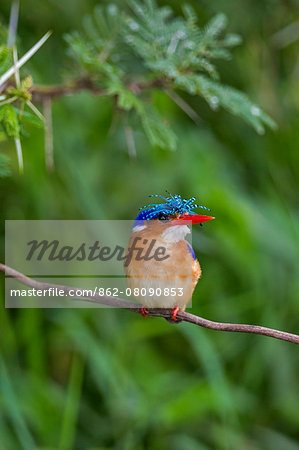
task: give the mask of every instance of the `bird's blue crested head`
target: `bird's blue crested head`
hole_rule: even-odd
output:
[[[180,194],[173,195],[167,192],[169,195],[169,197],[164,197],[160,195],[150,195],[150,197],[157,197],[162,199],[165,203],[147,205],[140,208],[140,212],[135,221],[141,221],[161,218],[166,217],[166,218],[175,214],[182,214],[195,215],[193,209],[197,208],[201,208],[209,210],[209,208],[195,204],[195,197],[188,199],[182,199]]]

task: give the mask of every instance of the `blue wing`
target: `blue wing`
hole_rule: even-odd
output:
[[[196,258],[195,253],[190,243],[187,241],[187,246],[189,253],[191,253],[193,259],[195,260]]]

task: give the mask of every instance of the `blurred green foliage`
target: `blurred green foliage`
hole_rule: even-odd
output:
[[[44,131],[33,127],[23,141],[25,170],[23,177],[17,174],[14,160],[12,177],[0,179],[1,228],[4,232],[4,219],[132,219],[151,193],[163,193],[166,189],[186,197],[195,196],[198,202],[210,207],[217,220],[193,231],[193,246],[204,271],[194,294],[192,312],[214,320],[233,322],[254,323],[298,333],[299,302],[297,201],[299,161],[298,150],[298,41],[287,44],[280,40],[278,32],[294,21],[298,2],[269,1],[244,3],[200,0],[191,2],[202,26],[218,11],[228,14],[231,31],[242,34],[244,44],[234,51],[235,57],[229,65],[224,61],[217,64],[225,83],[242,90],[269,111],[278,123],[279,130],[259,136],[239,119],[223,111],[211,112],[198,96],[185,97],[202,119],[197,126],[162,92],[156,92],[153,105],[167,116],[178,137],[178,151],[169,151],[151,146],[136,125],[135,137],[137,160],[128,157],[121,121],[112,123],[113,108],[108,98],[96,98],[87,92],[53,102],[53,116],[55,171],[49,174],[44,167]],[[146,449],[231,449],[294,450],[299,448],[299,359],[297,346],[260,336],[218,333],[186,324],[172,325],[161,319],[144,319],[130,312],[110,310],[5,310],[2,302],[0,320],[0,423],[1,449]],[[40,2],[29,0],[21,5],[19,29],[21,55],[49,29],[53,29],[53,36],[25,67],[38,83],[60,82],[61,68],[67,64],[61,35],[79,27],[82,17],[93,10],[95,1]],[[10,142],[1,140],[1,153],[12,155],[15,150]],[[158,4],[169,5],[181,15],[181,3],[174,0]],[[2,22],[8,22],[9,3],[1,5]]]
[[[168,6],[159,7],[155,0],[127,0],[121,9],[112,3],[104,7],[98,4],[92,14],[87,16],[83,22],[83,32],[68,33],[65,37],[68,44],[67,53],[74,62],[71,73],[62,88],[65,96],[69,90],[73,93],[84,89],[111,99],[115,111],[114,119],[122,118],[129,154],[135,157],[136,149],[133,128],[143,129],[152,146],[156,146],[167,150],[177,150],[177,137],[167,121],[160,113],[153,103],[153,96],[162,89],[180,108],[198,123],[198,113],[174,90],[203,97],[212,110],[218,110],[220,106],[249,123],[259,134],[263,134],[265,125],[273,129],[277,126],[273,120],[243,93],[222,83],[214,61],[221,59],[228,61],[232,58],[230,49],[242,42],[239,35],[224,32],[227,26],[227,16],[222,13],[217,14],[203,27],[199,27],[195,10],[189,5],[182,5],[183,16],[175,17],[172,9]],[[0,97],[0,123],[7,137],[14,138],[19,155],[19,167],[22,174],[23,168],[20,139],[20,129],[29,117],[28,107],[33,111],[32,119],[44,120],[41,114],[31,101],[33,94],[42,93],[45,100],[46,86],[33,86],[32,76],[21,81],[18,70],[8,80],[8,65],[17,67],[16,34],[12,25],[16,20],[12,10],[7,39],[0,34],[0,89],[2,93]],[[50,128],[45,114],[45,129]],[[37,42],[33,48],[41,48]],[[41,40],[48,38],[49,32]],[[15,6],[18,0],[13,0]]]

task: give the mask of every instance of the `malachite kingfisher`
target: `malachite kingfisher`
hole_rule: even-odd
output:
[[[163,308],[172,310],[171,321],[177,321],[176,316],[179,310],[184,310],[191,298],[196,285],[201,275],[201,268],[191,245],[184,237],[191,232],[188,225],[199,224],[214,219],[214,217],[205,215],[199,215],[192,211],[196,208],[210,209],[202,206],[195,204],[195,198],[182,199],[180,195],[172,195],[167,192],[170,197],[164,197],[160,195],[153,195],[149,197],[159,197],[166,203],[152,204],[141,207],[133,226],[128,246],[128,250],[136,247],[136,241],[141,245],[145,254],[149,254],[151,249],[152,256],[144,258],[136,254],[125,267],[127,283],[133,295],[142,305],[141,313],[145,318],[148,312],[147,308]]]

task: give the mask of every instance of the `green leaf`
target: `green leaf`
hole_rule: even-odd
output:
[[[117,100],[117,106],[123,110],[128,111],[134,109],[138,112],[143,111],[143,104],[141,100],[139,100],[136,94],[124,86],[118,78],[109,83],[107,90],[107,94],[112,96],[116,96]]]
[[[163,119],[153,107],[147,106],[144,111],[140,116],[143,128],[149,140],[153,146],[157,146],[169,150],[176,150],[177,144],[177,138],[169,126],[169,125],[164,122]]]
[[[7,71],[11,66],[13,64],[12,53],[11,49],[8,48],[4,46],[0,46],[0,75],[1,75]]]
[[[233,114],[242,118],[253,127],[260,134],[264,134],[264,126],[266,125],[273,129],[277,126],[274,120],[264,112],[257,105],[250,101],[248,97],[243,93],[231,87],[221,85],[221,84],[201,75],[197,75],[192,77],[182,77],[178,80],[180,81],[179,86],[187,90],[192,94],[198,94],[203,96],[211,108],[215,110],[220,106],[221,106]]]
[[[189,25],[191,26],[195,26],[197,22],[197,16],[195,11],[192,6],[188,4],[184,4],[182,7],[183,12],[186,18]]]
[[[100,6],[95,9],[94,15],[85,19],[85,35],[75,33],[67,37],[72,56],[93,82],[107,91],[107,95],[116,97],[118,108],[127,111],[135,110],[141,119],[145,131],[152,144],[175,149],[175,139],[161,119],[156,120],[156,113],[145,114],[148,109],[147,105],[152,98],[130,88],[137,80],[142,82],[152,78],[157,78],[172,89],[179,88],[193,95],[201,95],[215,111],[220,105],[233,114],[238,115],[255,128],[259,133],[263,133],[265,124],[273,128],[275,124],[273,120],[243,94],[235,89],[222,85],[214,60],[219,59],[231,60],[230,49],[241,42],[241,38],[234,34],[224,34],[228,18],[222,13],[215,15],[203,29],[198,25],[197,16],[193,8],[187,5],[183,6],[184,17],[175,17],[170,6],[158,7],[154,0],[128,0],[130,9],[128,14],[121,13],[113,3],[106,8]]]
[[[176,150],[176,137],[169,126],[163,121],[163,119],[154,108],[138,98],[136,94],[123,86],[119,80],[110,83],[108,90],[108,95],[113,95],[117,97],[117,104],[120,109],[127,111],[134,110],[140,118],[143,129],[150,142],[154,146],[158,146],[165,149]]]
[[[8,104],[7,104],[0,107],[0,122],[7,136],[10,137],[15,138],[19,138],[20,134],[20,130],[19,123],[16,110],[12,105]]]
[[[209,38],[214,37],[218,37],[221,33],[226,28],[228,20],[226,15],[222,13],[219,13],[211,19],[211,21],[206,25],[205,30],[205,36]]]

